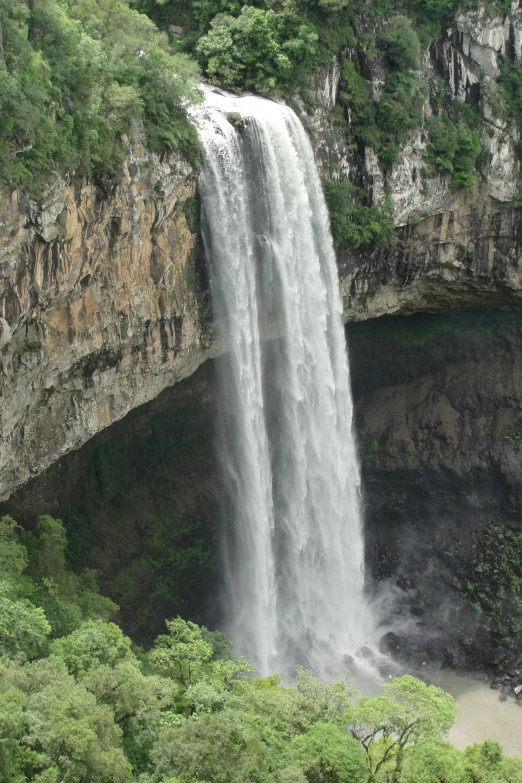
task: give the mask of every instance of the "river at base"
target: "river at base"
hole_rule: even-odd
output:
[[[522,756],[522,708],[511,696],[504,702],[499,701],[499,691],[490,688],[489,681],[485,676],[460,675],[449,670],[440,670],[433,672],[426,672],[422,679],[429,683],[442,688],[451,694],[459,705],[455,723],[449,734],[449,741],[459,749],[463,749],[469,745],[482,742],[487,739],[499,742],[505,754]]]
[[[419,678],[427,684],[439,687],[452,695],[458,706],[455,722],[447,739],[457,748],[462,750],[470,745],[488,740],[499,742],[506,756],[522,756],[522,702],[517,702],[514,696],[508,696],[505,701],[499,701],[500,691],[490,688],[490,679],[484,674],[461,674],[454,671],[443,669],[424,668],[420,671],[416,670],[406,670],[388,660],[384,667],[390,671],[386,679],[408,673]],[[376,696],[381,693],[382,673],[380,677],[368,671],[362,671],[354,661],[351,668],[355,687],[366,696]]]

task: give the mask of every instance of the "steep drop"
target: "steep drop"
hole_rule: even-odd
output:
[[[345,669],[346,655],[354,652],[366,638],[367,613],[363,597],[363,543],[359,497],[359,475],[352,425],[352,404],[336,267],[328,217],[310,143],[298,118],[288,107],[258,97],[237,97],[205,88],[205,103],[197,119],[205,157],[201,178],[203,237],[211,272],[212,295],[217,326],[227,349],[221,379],[229,407],[222,412],[218,442],[234,510],[233,524],[223,543],[226,589],[227,629],[239,652],[255,661],[262,675],[279,670],[291,675],[299,663],[327,678]]]

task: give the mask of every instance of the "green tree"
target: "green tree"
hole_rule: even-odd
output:
[[[4,783],[21,783],[27,779],[22,773],[21,766],[23,751],[19,738],[23,734],[24,726],[23,712],[26,701],[24,694],[13,686],[4,690],[1,686],[2,676],[0,664],[0,780]]]
[[[464,751],[464,767],[465,773],[462,779],[466,783],[520,783],[522,779],[522,758],[504,758],[501,747],[498,742],[486,741],[483,743],[470,746]]]
[[[168,634],[158,636],[153,649],[150,654],[150,663],[159,674],[179,681],[185,686],[194,681],[201,675],[203,665],[209,661],[213,654],[213,648],[203,637],[201,629],[194,623],[185,621],[179,618],[166,622]]]
[[[20,542],[18,534],[20,530],[19,526],[11,516],[7,515],[0,518],[0,574],[2,578],[12,578],[17,579],[22,575],[26,568],[28,563],[28,558],[26,549]]]
[[[359,740],[366,751],[370,780],[374,781],[381,768],[391,769],[393,783],[399,780],[406,749],[422,741],[443,739],[454,722],[456,706],[452,697],[439,688],[427,685],[410,675],[405,675],[383,685],[383,692],[382,696],[361,698],[348,714],[347,720],[352,736]]]
[[[308,72],[316,54],[318,37],[313,25],[300,23],[299,18],[292,12],[278,14],[272,9],[265,10],[244,5],[239,16],[235,17],[225,14],[218,14],[212,21],[209,33],[200,39],[196,50],[212,81],[222,86],[252,88],[262,93],[273,92],[289,84],[296,72]]]
[[[62,659],[65,663],[69,672],[77,676],[82,677],[97,667],[103,665],[113,666],[124,661],[137,665],[137,660],[131,649],[131,640],[125,636],[117,625],[99,620],[88,620],[68,636],[54,640],[51,645],[52,654]]]
[[[151,776],[152,783],[173,779],[178,780],[182,783],[246,783],[273,783],[268,758],[270,751],[258,737],[243,726],[240,721],[228,716],[214,715],[201,715],[198,720],[187,720],[178,728],[169,729],[161,733],[152,753],[154,772]]]
[[[111,708],[97,704],[94,696],[88,692],[69,675],[63,661],[52,656],[23,666],[13,664],[0,666],[0,720],[3,740],[0,744],[0,760],[7,740],[11,753],[9,760],[11,777],[6,777],[9,766],[0,768],[0,779],[5,782],[32,780],[41,783],[89,783],[94,780],[103,783],[126,783],[131,780],[131,768],[121,749],[121,730],[115,725]]]
[[[427,742],[418,744],[407,751],[400,777],[400,783],[453,783],[463,783],[466,779],[464,767],[464,755],[448,742]]]
[[[133,662],[124,661],[112,666],[104,664],[91,670],[82,683],[87,690],[95,696],[98,704],[105,704],[111,707],[115,722],[123,731],[123,747],[135,770],[142,771],[150,765],[150,754],[165,712],[175,710],[175,702],[178,690],[177,685],[170,680],[152,675],[144,675]]]
[[[303,706],[314,722],[325,722],[342,725],[346,724],[344,718],[346,711],[350,708],[354,694],[354,690],[348,674],[345,679],[331,684],[326,684],[322,682],[310,672],[298,666],[297,673],[296,690],[301,697]]]
[[[67,570],[66,566],[65,551],[67,544],[67,538],[63,522],[48,515],[39,516],[37,524],[37,531],[38,543],[32,567],[36,579],[49,578],[59,582],[66,574]]]
[[[25,714],[26,732],[24,743],[38,754],[38,761],[44,770],[55,767],[64,783],[81,783],[94,780],[104,783],[125,783],[132,780],[131,768],[121,749],[121,729],[115,725],[112,712],[109,707],[97,704],[95,697],[89,693],[71,677],[65,676],[50,683],[37,692],[28,694]]]
[[[48,646],[48,638],[52,629],[42,609],[35,606],[27,599],[14,597],[11,587],[8,583],[0,581],[0,654],[18,661],[31,660],[46,653]]]
[[[209,631],[206,627],[201,628],[202,637],[204,641],[211,645],[213,651],[212,656],[212,660],[230,660],[233,656],[233,647],[231,642],[226,635],[218,631]]]
[[[292,743],[292,755],[296,763],[304,772],[308,783],[363,783],[367,777],[367,768],[365,754],[360,742],[335,725],[326,723],[316,723],[306,734],[295,737]]]

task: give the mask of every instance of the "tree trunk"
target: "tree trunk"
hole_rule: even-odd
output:
[[[34,20],[35,0],[27,0],[30,13],[29,23],[28,30],[28,36],[29,40],[35,40],[37,33],[37,27]]]
[[[0,19],[0,60],[1,62],[4,58],[3,43],[3,35],[1,17]]]

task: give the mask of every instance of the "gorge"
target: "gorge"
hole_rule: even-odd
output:
[[[39,192],[3,178],[0,205],[0,515],[10,514],[23,526],[29,553],[42,513],[64,520],[68,560],[75,573],[96,570],[101,592],[118,604],[117,621],[134,642],[149,650],[171,616],[224,630],[264,676],[303,664],[329,682],[365,644],[378,615],[381,652],[416,671],[429,661],[461,671],[483,671],[508,696],[520,684],[522,616],[522,377],[519,73],[522,19],[518,3],[434,11],[430,5],[355,8],[317,1],[294,29],[289,10],[245,6],[208,19],[176,4],[137,3],[165,29],[173,52],[197,50],[206,76],[221,87],[203,86],[206,103],[191,105],[190,134],[198,126],[204,155],[200,166],[190,143],[158,147],[146,112],[118,130],[118,164],[104,171],[56,166]],[[255,66],[241,47],[265,12],[286,20],[277,63],[300,63],[296,78],[273,76],[272,54]],[[127,74],[146,67],[150,48],[133,37],[126,50]],[[213,49],[219,32],[236,46],[232,64]],[[113,121],[122,96],[106,88],[107,115]],[[319,64],[312,53],[314,24],[323,47]],[[350,15],[348,28],[335,20]]]

